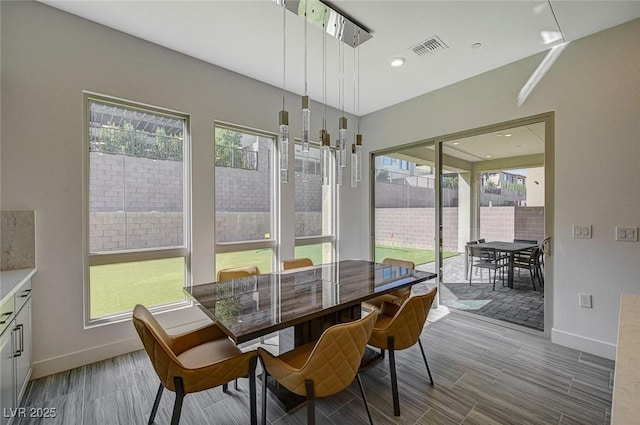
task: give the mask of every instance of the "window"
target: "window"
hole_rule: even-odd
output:
[[[249,265],[257,265],[263,273],[272,271],[276,246],[275,202],[276,198],[274,152],[275,137],[268,134],[217,123],[214,128],[215,148],[215,201],[216,215],[215,246],[216,274],[220,269]]]
[[[311,144],[308,156],[308,170],[307,177],[303,177],[302,170],[303,156],[301,144],[295,143],[295,233],[296,239],[295,258],[307,257],[312,259],[315,264],[331,262],[334,258],[336,203],[335,179],[331,177],[329,185],[322,186],[320,170],[320,149],[318,145]],[[343,168],[344,172],[344,183],[348,182],[349,177],[347,168]],[[335,170],[335,164],[332,164],[331,168]]]
[[[183,115],[92,95],[86,95],[88,155],[88,214],[86,238],[88,247],[87,272],[87,317],[89,322],[125,318],[137,303],[150,307],[167,306],[185,302],[183,287],[188,285],[189,254],[188,250],[189,220],[188,201],[188,147],[188,118]]]

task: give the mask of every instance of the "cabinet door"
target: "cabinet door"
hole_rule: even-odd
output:
[[[15,332],[15,344],[20,354],[15,358],[17,399],[19,401],[28,383],[31,372],[31,298],[29,298],[16,317],[16,324],[17,332]]]
[[[13,326],[10,326],[0,338],[0,425],[5,425],[9,419],[9,408],[16,408],[14,400],[15,392],[13,368],[13,360],[14,348],[13,346],[14,332],[12,332]]]

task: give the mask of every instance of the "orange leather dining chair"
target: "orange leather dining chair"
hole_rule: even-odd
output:
[[[257,425],[255,369],[257,362],[257,352],[253,351],[243,353],[224,333],[218,326],[214,324],[197,330],[174,336],[167,333],[144,306],[137,304],[133,311],[133,322],[153,366],[160,380],[160,384],[148,422],[151,425],[154,421],[164,388],[175,392],[176,396],[170,425],[178,425],[180,418],[183,401],[186,394],[202,391],[222,385],[224,389],[229,381],[249,375],[250,384],[250,416],[252,425]]]
[[[317,341],[303,345],[279,356],[275,356],[260,347],[257,349],[264,367],[262,393],[262,424],[266,425],[266,387],[267,375],[272,375],[276,381],[293,393],[307,398],[307,423],[311,425],[315,424],[315,399],[333,395],[345,389],[357,378],[361,393],[370,423],[372,422],[366,398],[358,370],[374,325],[378,316],[377,312],[373,311],[363,318],[351,322],[334,325],[325,330]]]
[[[261,274],[261,273],[258,267],[254,265],[240,267],[230,268],[220,270],[217,274],[217,281],[225,281],[238,278],[252,276]]]
[[[304,267],[313,266],[313,263],[311,259],[307,258],[298,258],[300,259],[295,259],[283,260],[282,263],[282,269],[286,271],[287,270]]]
[[[393,303],[399,306],[411,295],[411,287],[405,287],[376,297],[365,301],[362,304],[366,309],[371,310],[375,309],[379,311],[381,309],[383,302]],[[383,265],[401,267],[409,269],[415,269],[415,264],[411,261],[389,258],[385,258],[382,262]]]
[[[395,351],[407,349],[418,342],[431,384],[433,386],[433,381],[426,356],[420,338],[430,308],[437,292],[437,287],[424,294],[410,297],[400,306],[384,302],[368,343],[368,344],[381,349],[381,357],[384,357],[384,350],[389,350],[389,363],[391,379],[394,416],[399,416],[400,412],[395,360]]]

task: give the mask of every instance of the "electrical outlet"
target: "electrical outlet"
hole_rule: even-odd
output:
[[[574,224],[573,226],[573,230],[572,234],[573,238],[591,238],[592,232],[592,226],[590,225],[580,225]]]
[[[638,242],[638,227],[632,227],[616,226],[615,231],[615,241],[623,241]]]
[[[581,307],[588,308],[592,308],[592,295],[590,294],[586,294],[580,293],[579,296],[579,306]]]

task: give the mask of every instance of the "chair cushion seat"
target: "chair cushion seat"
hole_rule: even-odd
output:
[[[232,341],[227,338],[220,338],[199,345],[193,348],[187,350],[177,356],[178,359],[183,366],[188,369],[195,369],[205,367],[214,363],[232,358],[243,353]]]
[[[285,353],[279,356],[279,358],[292,367],[298,369],[302,368],[305,363],[309,357],[316,343],[315,341],[311,342],[295,348],[295,349]]]

